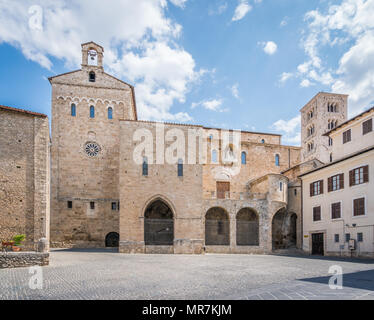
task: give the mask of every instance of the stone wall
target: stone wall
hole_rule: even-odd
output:
[[[41,238],[46,238],[49,242],[49,226],[50,204],[49,192],[50,186],[50,144],[48,119],[45,115],[34,114],[17,109],[0,108],[0,209],[0,240],[9,241],[17,234],[26,234],[25,248],[29,250],[37,250],[38,243]]]
[[[223,165],[221,161],[213,165],[211,160],[212,154],[212,143],[208,141],[207,164],[203,166],[203,195],[204,199],[214,199],[217,197],[216,190],[216,185],[217,181],[226,181],[230,182],[230,199],[237,200],[249,199],[250,195],[248,191],[247,184],[251,180],[259,178],[270,173],[279,173],[299,163],[300,161],[300,148],[296,147],[292,147],[275,144],[247,142],[242,140],[241,147],[241,151],[246,152],[246,164],[240,164],[239,171],[234,174],[229,174],[232,172],[229,167],[228,171]],[[280,166],[277,166],[275,160],[276,155],[279,155],[280,162]],[[221,152],[220,147],[217,151]],[[226,174],[226,178],[222,178]]]
[[[314,159],[317,159],[327,164],[330,160],[330,154],[332,151],[332,146],[329,146],[329,137],[323,136],[328,130],[328,121],[331,120],[338,121],[338,125],[346,121],[348,116],[347,112],[348,95],[334,94],[321,92],[319,93],[301,109],[301,141],[302,145],[301,162],[303,162]],[[328,103],[332,103],[337,105],[337,112],[328,112]],[[310,135],[308,134],[308,130],[313,124],[315,129],[314,134]],[[313,142],[314,146],[312,150],[308,151],[308,144]],[[313,118],[309,119],[308,115],[310,111],[313,111]]]
[[[49,265],[49,253],[24,252],[10,252],[8,253],[0,253],[0,269],[7,268],[17,268],[21,267],[40,266],[45,266]]]
[[[149,160],[148,176],[142,176],[142,164],[135,163],[133,157],[134,148],[140,145],[140,141],[135,142],[131,139],[137,129],[148,130],[152,135],[151,145],[154,162],[156,162],[156,123],[131,121],[121,121],[120,197],[121,201],[120,226],[120,252],[132,253],[139,252],[155,253],[170,252],[170,248],[159,248],[145,247],[144,238],[144,213],[148,206],[156,200],[161,200],[171,209],[174,219],[174,244],[175,252],[182,253],[202,253],[203,231],[201,222],[202,214],[202,165],[183,165],[183,177],[178,177],[177,164],[154,164]],[[186,140],[188,136],[188,129],[194,129],[194,126],[189,126],[165,124],[164,134],[175,128],[180,129]],[[165,149],[173,143],[165,141]]]
[[[52,89],[52,193],[51,244],[55,247],[104,247],[106,235],[112,232],[119,233],[119,136],[119,125],[120,119],[136,119],[135,103],[132,86],[105,73],[101,65],[102,48],[92,43],[83,46],[83,58],[87,60],[87,50],[94,48],[100,53],[99,66],[89,66],[84,63],[81,70],[74,72],[50,78]],[[88,142],[95,142],[100,149],[98,156],[91,157],[86,154],[85,147]],[[88,76],[92,70],[96,75],[96,82],[90,82]],[[76,117],[71,116],[71,104],[76,105]],[[90,106],[95,107],[95,118],[90,118]],[[113,119],[108,119],[108,108],[113,108]],[[70,200],[72,204],[72,208],[67,207]],[[112,210],[112,203],[117,207]],[[90,206],[94,202],[94,209]]]

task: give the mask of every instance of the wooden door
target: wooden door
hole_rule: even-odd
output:
[[[324,234],[322,233],[315,233],[317,234],[312,234],[312,254],[315,255],[324,255]]]
[[[217,182],[217,199],[226,199],[226,193],[228,194],[228,198],[230,198],[230,182]]]

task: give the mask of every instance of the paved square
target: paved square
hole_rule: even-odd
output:
[[[178,255],[129,255],[119,254],[109,250],[55,250],[51,252],[50,266],[43,268],[43,290],[30,290],[29,285],[31,275],[28,268],[0,270],[0,299],[158,299],[251,299],[255,300],[270,299],[274,300],[305,299],[374,299],[374,260],[347,260],[323,257],[266,255],[198,255],[194,256]],[[344,274],[342,290],[331,290],[328,285],[330,277],[329,268],[334,265],[342,266]]]

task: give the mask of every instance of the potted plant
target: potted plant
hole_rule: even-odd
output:
[[[13,244],[14,246],[14,241],[2,241],[2,251],[6,252],[8,248],[9,249],[12,250]]]
[[[18,252],[21,251],[21,246],[24,241],[25,241],[26,237],[26,235],[22,234],[21,235],[17,235],[13,237],[14,244],[12,248],[14,252]]]

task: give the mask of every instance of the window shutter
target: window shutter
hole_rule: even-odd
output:
[[[325,184],[323,182],[325,181],[321,180],[320,180],[319,184],[320,182],[320,194],[323,194],[324,192],[323,185]]]
[[[328,192],[331,192],[332,190],[332,177],[328,178]]]
[[[353,186],[354,184],[354,170],[351,170],[349,173],[349,180],[350,186]]]
[[[359,208],[360,215],[364,215],[365,213],[365,198],[361,198],[359,202],[360,207]]]
[[[369,182],[369,170],[368,166],[364,166],[366,167],[363,167],[363,177],[364,183],[367,182]]]
[[[340,189],[344,189],[344,173],[342,174],[340,174]]]
[[[364,135],[372,131],[372,119],[368,120],[363,123],[363,135]]]
[[[311,183],[310,186],[310,197],[312,197],[314,193],[313,192],[313,183]]]

